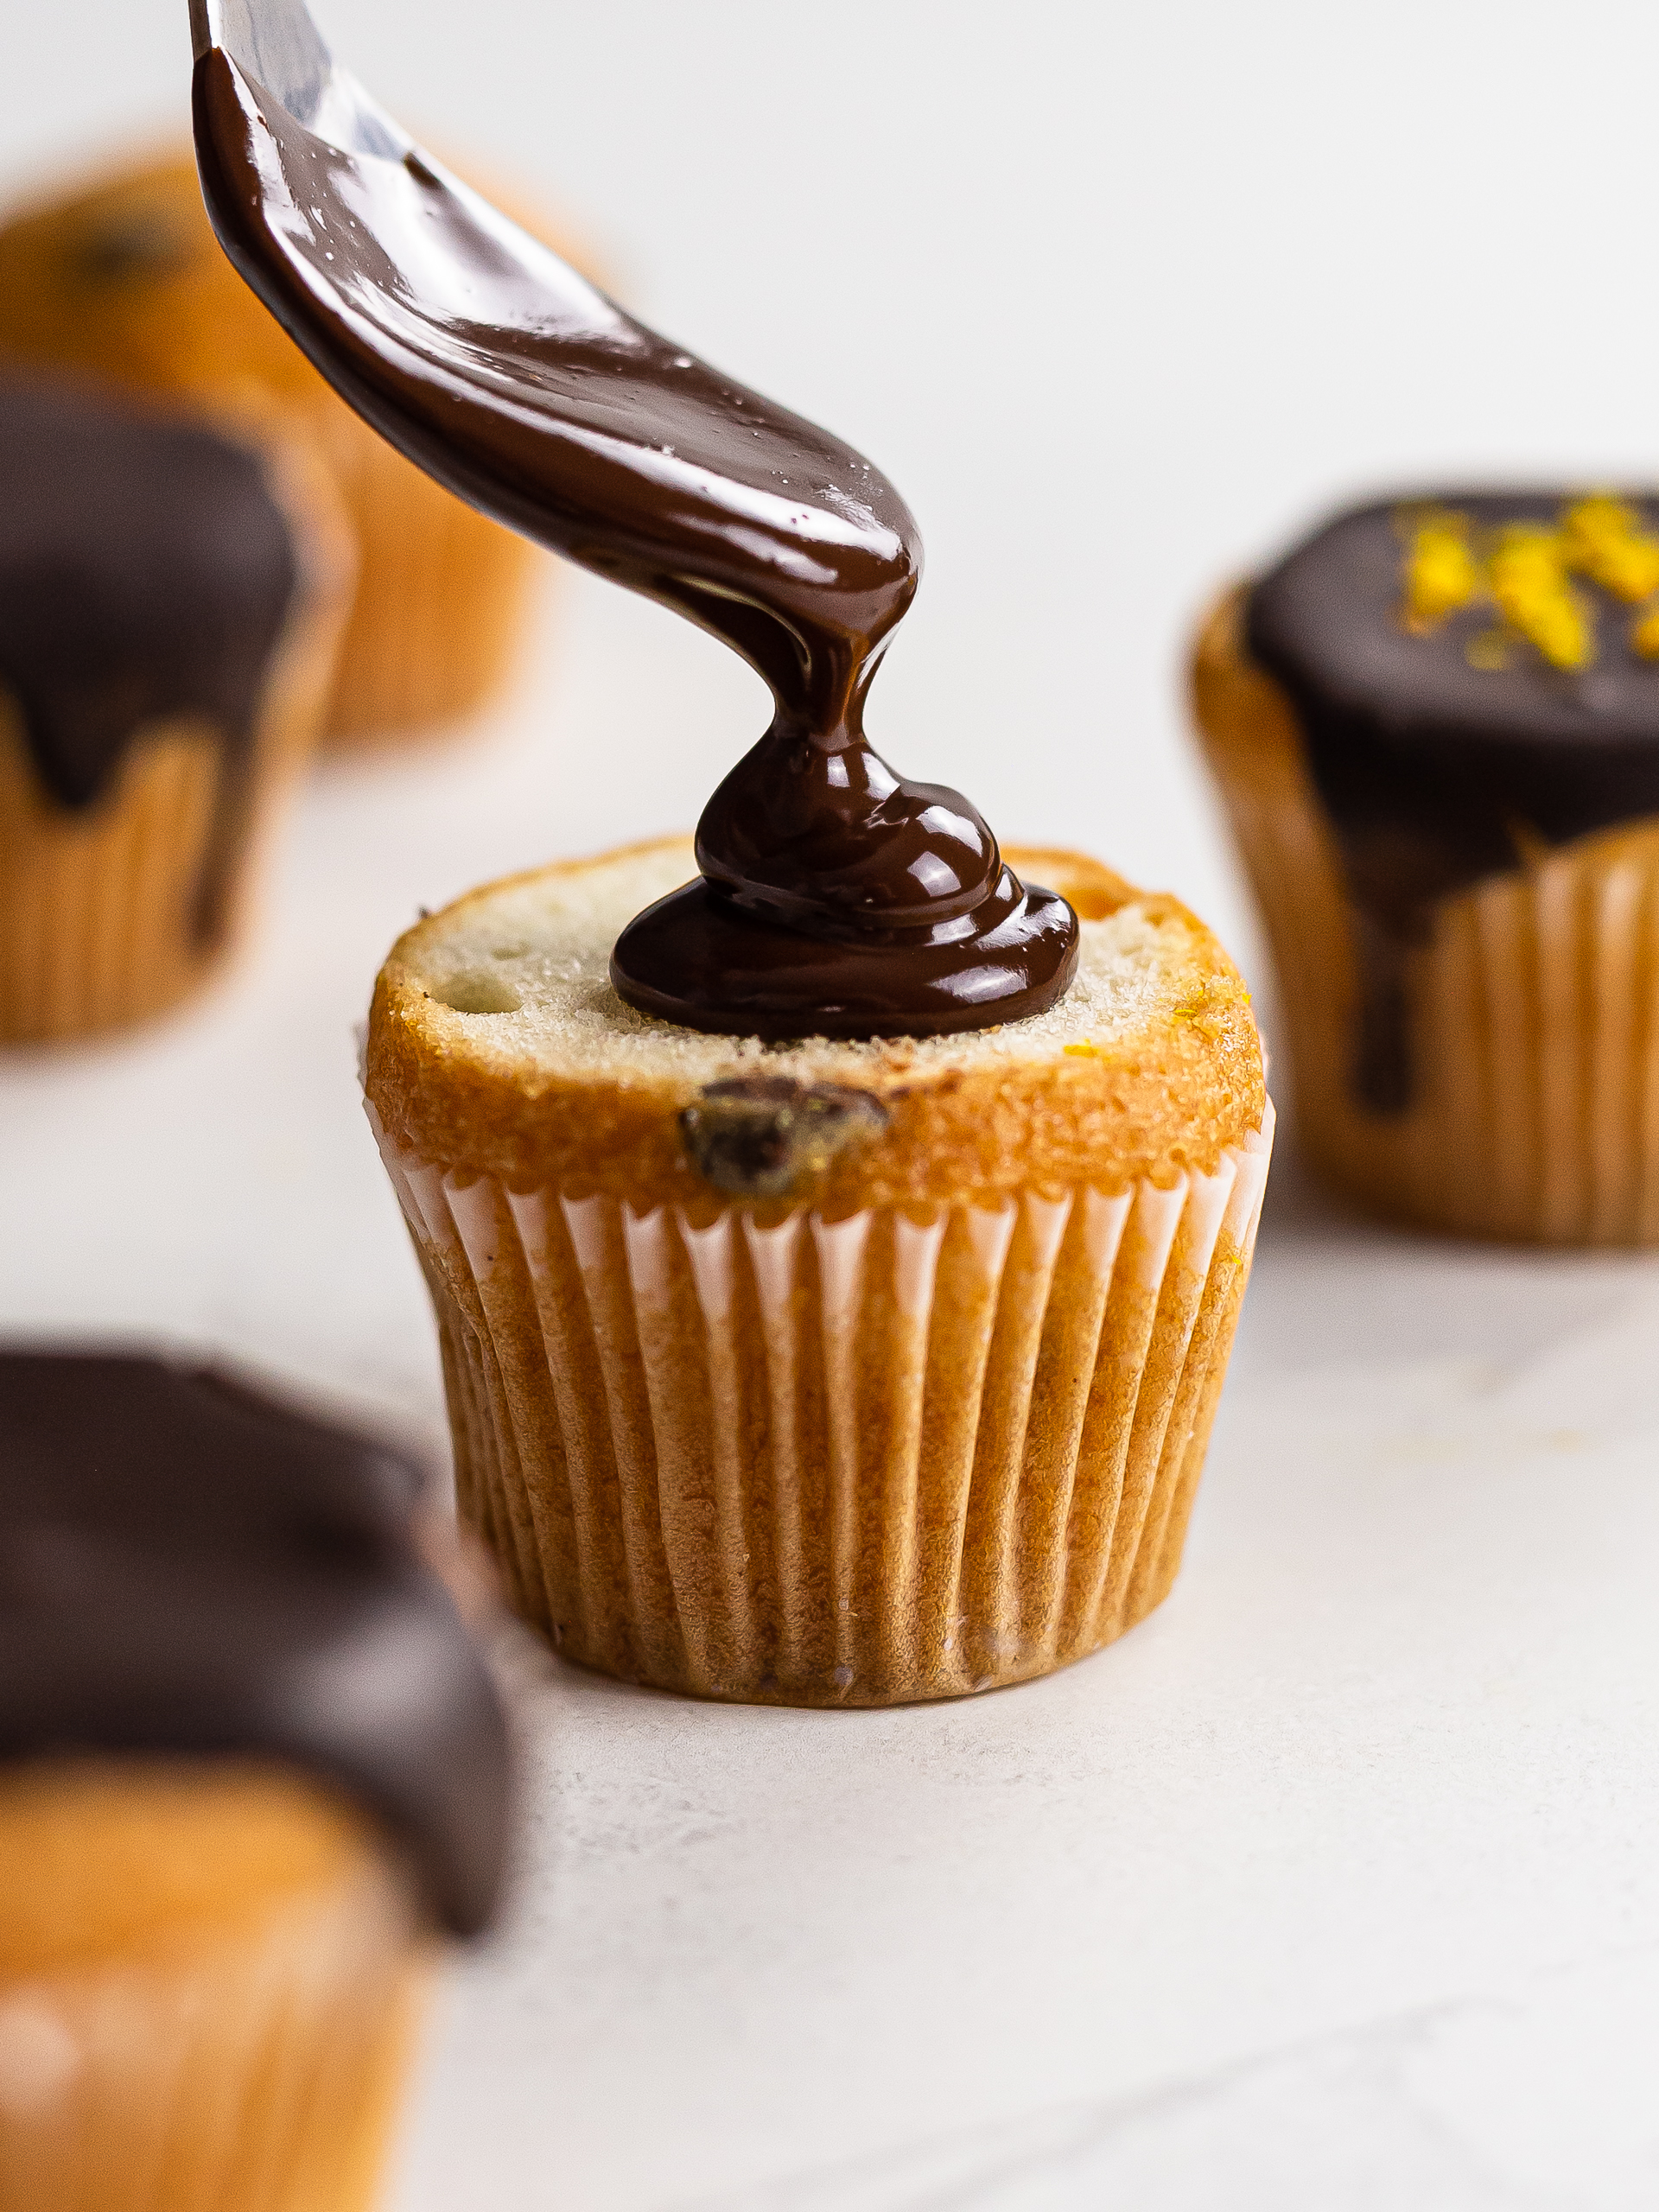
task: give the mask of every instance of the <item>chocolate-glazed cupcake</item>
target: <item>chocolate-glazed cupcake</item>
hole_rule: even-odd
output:
[[[159,393],[196,397],[212,404],[255,393],[281,406],[317,445],[333,474],[356,543],[359,578],[326,713],[325,734],[342,743],[370,742],[462,719],[484,705],[509,674],[524,631],[538,561],[531,546],[460,502],[407,462],[340,401],[227,265],[205,216],[194,159],[185,151],[126,169],[18,213],[0,228],[0,355],[101,375]]]
[[[133,1021],[175,1005],[219,965],[238,940],[271,815],[315,742],[350,588],[349,556],[333,493],[305,453],[250,417],[232,430],[69,385],[0,378],[0,1041],[63,1039]]]
[[[1204,625],[1193,671],[1198,720],[1267,919],[1279,974],[1302,1142],[1331,1179],[1385,1211],[1444,1229],[1559,1243],[1640,1244],[1659,1239],[1659,502],[1605,494],[1451,493],[1347,512],[1325,526],[1249,589],[1228,595]]]
[[[315,34],[265,46],[236,11],[200,10],[194,111],[207,200],[226,251],[343,392],[441,480],[588,567],[687,614],[747,658],[772,692],[773,718],[705,807],[696,836],[494,884],[423,923],[396,947],[377,985],[366,1046],[366,1090],[440,1318],[461,1508],[497,1548],[517,1607],[572,1656],[634,1679],[715,1696],[828,1705],[947,1696],[1042,1674],[1113,1638],[1162,1599],[1174,1573],[1250,1255],[1270,1123],[1258,1040],[1238,975],[1200,922],[1075,854],[1006,853],[962,793],[897,774],[865,734],[869,683],[920,581],[920,534],[898,490],[855,450],[643,327],[447,175],[331,67]]]
[[[305,2212],[363,2212],[372,2201],[439,1937],[474,1934],[491,1913],[501,1880],[507,1775],[504,1720],[481,1658],[411,1535],[419,1478],[395,1457],[214,1376],[137,1358],[17,1352],[0,1357],[0,2212],[221,2212],[252,2203]]]

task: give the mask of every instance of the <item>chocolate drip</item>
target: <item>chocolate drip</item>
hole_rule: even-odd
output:
[[[1406,1112],[1414,1096],[1406,974],[1411,949],[1430,941],[1437,903],[1490,875],[1517,868],[1531,851],[1659,813],[1659,666],[1630,649],[1631,608],[1586,580],[1573,580],[1595,612],[1596,658],[1580,671],[1557,670],[1518,641],[1503,669],[1471,664],[1470,645],[1494,625],[1491,604],[1466,606],[1427,634],[1413,634],[1401,621],[1402,543],[1394,503],[1353,511],[1326,525],[1256,584],[1249,599],[1245,633],[1250,655],[1282,685],[1296,710],[1312,778],[1335,834],[1356,918],[1360,999],[1352,1076],[1357,1097],[1378,1116]],[[1435,499],[1483,526],[1556,520],[1562,493],[1445,493]],[[1634,502],[1649,530],[1659,520],[1659,500]]]
[[[16,1351],[0,1355],[0,1763],[76,1753],[276,1760],[341,1788],[386,1825],[411,1861],[433,1914],[459,1934],[474,1931],[489,1917],[502,1878],[507,1768],[504,1720],[487,1674],[444,1588],[418,1556],[410,1528],[421,1481],[416,1469],[373,1444],[309,1420],[213,1374],[138,1357]]]
[[[227,758],[197,908],[200,933],[210,940],[220,925],[220,892],[268,670],[296,588],[297,572],[289,532],[254,454],[200,426],[130,408],[73,387],[13,379],[0,382],[0,684],[16,698],[32,762],[43,788],[64,809],[93,806],[118,777],[133,740],[147,724],[187,719],[208,728]]]
[[[1039,1011],[1062,995],[1077,964],[1077,922],[1063,899],[1017,882],[980,815],[954,791],[902,780],[874,753],[862,731],[863,702],[884,644],[912,601],[921,570],[920,538],[904,500],[874,466],[828,434],[728,378],[645,327],[374,118],[375,149],[347,152],[313,135],[219,48],[198,60],[194,91],[196,141],[207,207],[229,257],[336,390],[404,453],[461,497],[570,558],[690,618],[743,655],[773,692],[773,724],[715,794],[698,828],[699,880],[637,917],[616,945],[612,980],[631,1004],[693,1027],[779,1037],[811,1033],[859,1037],[978,1027]]]

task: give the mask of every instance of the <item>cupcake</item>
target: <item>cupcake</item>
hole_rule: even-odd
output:
[[[483,1662],[411,1536],[416,1474],[380,1450],[212,1375],[143,1359],[30,1352],[0,1356],[0,2207],[6,2212],[220,2212],[247,2204],[361,2212],[371,2203],[440,1937],[473,1934],[488,1919],[500,1883],[506,1762],[504,1723]]]
[[[186,997],[222,962],[239,938],[272,814],[315,742],[350,587],[350,559],[331,489],[304,452],[251,421],[231,429],[66,385],[0,378],[0,1041],[66,1039],[154,1015]]]
[[[313,44],[301,55],[254,50],[246,23],[199,22],[193,106],[204,194],[226,253],[324,371],[421,465],[553,548],[690,617],[747,658],[772,693],[772,721],[721,782],[689,839],[550,868],[480,890],[404,936],[378,980],[365,1044],[366,1097],[438,1313],[462,1513],[494,1548],[515,1606],[569,1656],[629,1679],[714,1697],[813,1705],[882,1705],[987,1688],[1046,1672],[1109,1641],[1160,1602],[1174,1575],[1251,1254],[1270,1127],[1259,1041],[1236,969],[1193,916],[1070,853],[1007,854],[963,794],[898,774],[865,734],[868,688],[921,580],[920,532],[893,485],[856,450],[643,326],[442,170]]]
[[[368,741],[466,717],[486,702],[506,677],[525,626],[537,557],[524,540],[487,520],[410,466],[337,398],[227,264],[207,224],[193,158],[187,152],[137,168],[21,214],[0,229],[0,354],[101,374],[149,391],[222,399],[255,392],[286,408],[327,457],[356,537],[359,578],[326,717],[327,734],[342,741]]]
[[[1355,509],[1326,524],[1250,588],[1226,595],[1202,626],[1193,665],[1197,721],[1262,907],[1278,970],[1301,1143],[1328,1179],[1382,1212],[1446,1230],[1567,1244],[1640,1245],[1659,1237],[1659,501],[1605,493],[1449,493]]]
[[[676,840],[507,880],[423,920],[398,943],[377,985],[366,1049],[370,1109],[439,1318],[461,1511],[496,1551],[514,1606],[570,1657],[628,1679],[714,1697],[816,1705],[891,1703],[981,1690],[1052,1670],[1111,1640],[1160,1603],[1174,1577],[1251,1256],[1272,1126],[1247,994],[1215,938],[1182,906],[1068,853],[1008,854],[1063,893],[1082,918],[1076,980],[1050,1011],[997,1027],[928,1037],[774,1043],[675,1027],[633,1009],[608,981],[607,963],[631,915],[692,874],[690,842]]]

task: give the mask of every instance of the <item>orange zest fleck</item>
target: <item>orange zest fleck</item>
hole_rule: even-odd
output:
[[[1488,563],[1491,594],[1510,628],[1532,643],[1550,665],[1564,670],[1583,668],[1594,658],[1595,641],[1593,614],[1588,604],[1571,585],[1564,534],[1542,524],[1518,523],[1500,530]]]
[[[1568,564],[1615,596],[1634,605],[1659,593],[1659,537],[1643,529],[1639,514],[1629,503],[1610,493],[1596,493],[1573,502],[1562,516],[1561,531]]]
[[[1412,520],[1404,564],[1402,620],[1407,630],[1423,635],[1439,627],[1453,613],[1479,595],[1484,588],[1481,569],[1471,543],[1468,517],[1446,508],[1421,510]]]

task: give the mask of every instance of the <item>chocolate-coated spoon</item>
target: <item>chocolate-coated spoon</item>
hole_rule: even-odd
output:
[[[1062,900],[1019,886],[981,817],[955,791],[898,779],[863,739],[861,704],[883,643],[915,594],[920,540],[904,500],[869,461],[812,424],[737,385],[642,326],[423,152],[331,57],[300,0],[192,0],[196,145],[208,210],[231,259],[331,384],[403,452],[465,499],[593,569],[673,606],[740,651],[768,682],[778,707],[772,728],[715,793],[699,828],[700,880],[646,911],[618,941],[613,979],[636,1006],[699,1027],[768,1035],[870,1035],[974,1027],[1037,1011],[1060,995],[1076,964],[1076,920]]]

